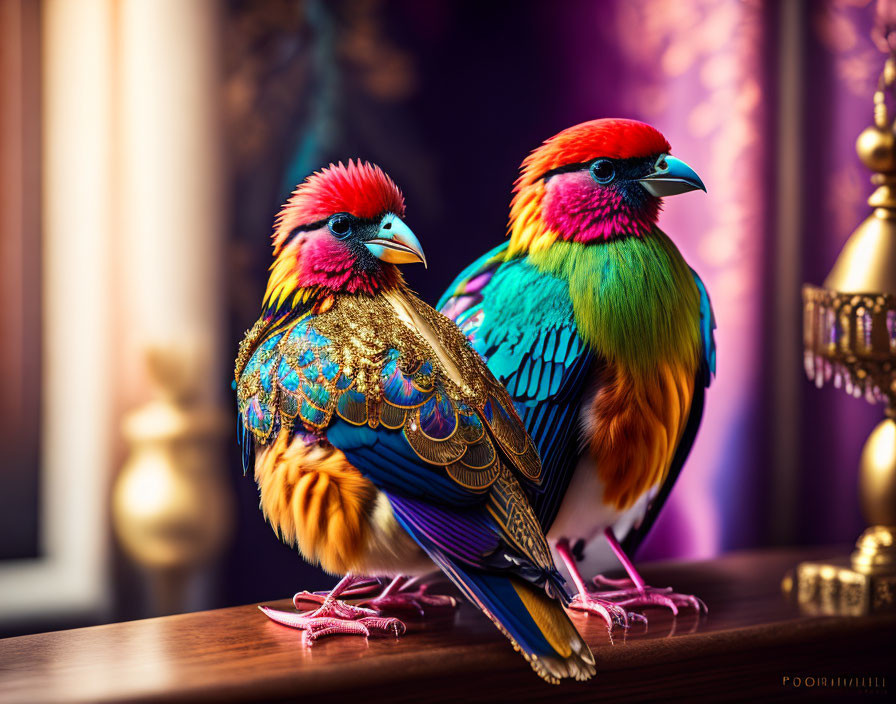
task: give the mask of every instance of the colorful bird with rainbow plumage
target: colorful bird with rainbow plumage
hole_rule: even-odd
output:
[[[650,528],[669,493],[692,446],[703,411],[705,391],[715,371],[714,319],[706,289],[669,237],[656,226],[663,197],[705,188],[697,173],[670,153],[669,142],[653,127],[634,120],[600,119],[570,127],[545,142],[524,159],[510,210],[509,240],[472,263],[449,287],[437,307],[460,326],[497,378],[507,387],[541,455],[545,478],[532,492],[533,505],[546,532],[579,588],[572,607],[601,615],[609,626],[629,623],[628,609],[660,604],[677,612],[681,605],[705,608],[697,598],[647,586],[628,558]],[[597,577],[598,591],[588,590],[577,566],[584,546],[602,534],[630,577],[627,581]]]
[[[396,263],[426,262],[419,242],[404,221],[404,199],[393,181],[376,166],[352,161],[330,166],[306,178],[283,207],[274,230],[274,257],[261,316],[242,341],[235,367],[239,430],[245,470],[253,465],[264,514],[283,541],[295,543],[304,557],[329,572],[345,576],[314,610],[302,613],[262,609],[274,620],[304,630],[308,642],[329,634],[403,633],[404,623],[382,612],[404,600],[428,603],[426,594],[397,591],[394,580],[381,595],[361,606],[342,600],[364,576],[394,576],[396,580],[441,569],[470,601],[485,613],[546,680],[587,679],[594,673],[594,657],[562,608],[568,597],[524,488],[537,486],[542,479],[539,457],[508,396],[454,324],[421,301],[406,287]],[[297,604],[315,596],[300,592]]]

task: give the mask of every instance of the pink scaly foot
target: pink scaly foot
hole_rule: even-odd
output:
[[[416,579],[407,580],[404,576],[397,576],[378,596],[372,599],[360,601],[359,605],[373,608],[379,613],[392,613],[407,614],[420,619],[430,617],[434,618],[445,616],[454,611],[457,605],[457,600],[450,595],[434,594],[427,593],[430,585],[422,584],[413,591],[409,589],[416,583]]]
[[[623,605],[594,594],[588,590],[579,571],[568,540],[562,539],[557,542],[556,549],[561,558],[569,571],[578,592],[569,603],[569,609],[599,616],[604,620],[611,638],[614,626],[620,626],[627,630],[633,621],[646,623],[646,619],[639,614],[628,612]]]
[[[598,574],[593,581],[598,588],[603,587],[604,591],[590,592],[596,597],[608,600],[623,608],[633,608],[637,609],[651,607],[667,608],[677,617],[680,608],[691,608],[699,614],[707,613],[708,609],[705,603],[696,596],[676,593],[670,588],[658,588],[647,585],[619,544],[610,528],[606,528],[605,535],[612,550],[629,575],[629,579],[610,579]]]
[[[641,588],[633,586],[629,588],[588,592],[593,597],[607,600],[623,608],[642,609],[651,607],[668,608],[674,615],[678,615],[680,610],[686,608],[691,608],[698,613],[707,613],[707,608],[704,602],[696,596],[676,593],[670,588],[659,588],[648,586]],[[596,576],[595,583],[601,584]]]
[[[343,600],[348,599],[355,600],[380,594],[383,588],[383,582],[376,578],[352,578],[356,579],[338,594]],[[324,604],[327,598],[331,595],[333,590],[312,592],[302,591],[295,594],[293,598],[294,607],[300,611],[316,608]]]
[[[303,638],[305,644],[310,646],[320,638],[330,635],[358,635],[368,637],[373,634],[390,634],[398,637],[406,631],[406,625],[397,618],[383,617],[375,610],[351,605],[338,599],[357,579],[347,574],[324,599],[319,608],[304,612],[287,612],[276,610],[263,606],[259,607],[262,612],[275,622],[305,631]],[[299,593],[293,601],[298,602],[303,593]]]

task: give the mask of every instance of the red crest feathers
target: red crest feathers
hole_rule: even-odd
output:
[[[613,118],[593,120],[570,127],[547,140],[527,157],[523,163],[521,175],[516,184],[518,190],[537,181],[547,172],[565,165],[583,163],[602,157],[620,159],[642,157],[668,152],[671,148],[668,142],[660,132],[648,124],[634,120]]]
[[[347,166],[342,163],[332,164],[310,175],[296,189],[279,214],[274,233],[275,247],[293,228],[323,220],[337,213],[349,213],[360,218],[374,218],[390,212],[402,217],[405,212],[404,199],[400,190],[390,177],[377,166],[367,162],[349,160]]]

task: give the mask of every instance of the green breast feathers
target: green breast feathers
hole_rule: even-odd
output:
[[[655,367],[657,361],[680,361],[690,368],[695,368],[702,345],[700,325],[701,317],[701,299],[693,273],[672,241],[657,228],[645,237],[630,237],[590,246],[558,241],[547,250],[529,255],[529,261],[538,269],[567,282],[579,335],[603,358],[615,363],[621,363],[639,373],[646,373]]]

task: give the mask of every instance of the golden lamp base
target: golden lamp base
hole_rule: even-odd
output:
[[[790,595],[804,612],[816,615],[836,615],[855,616],[896,610],[896,527],[875,526],[866,530],[859,539],[850,560],[845,559],[828,562],[805,562],[798,565],[793,572],[787,575],[782,584],[783,590]]]
[[[891,107],[896,91],[896,51],[890,52],[874,98],[874,124],[863,130],[855,145],[860,160],[873,172],[872,183],[877,187],[867,202],[873,212],[852,232],[822,287],[804,286],[804,345],[806,372],[819,388],[830,382],[856,397],[864,396],[869,402],[888,402],[887,417],[875,428],[865,444],[859,466],[859,496],[864,517],[870,527],[860,536],[850,560],[800,563],[782,585],[804,610],[825,614],[865,614],[896,609],[896,417],[896,131]]]

